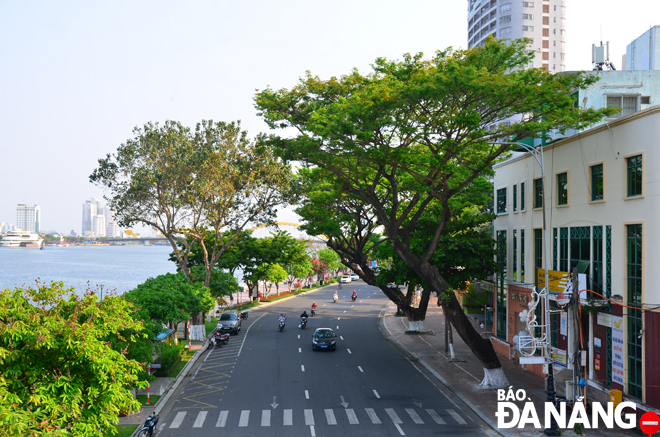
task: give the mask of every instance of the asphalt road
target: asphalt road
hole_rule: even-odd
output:
[[[232,336],[228,345],[205,352],[162,412],[156,436],[207,436],[211,435],[242,436],[426,436],[439,435],[492,434],[491,430],[461,402],[387,340],[380,330],[379,318],[388,301],[379,290],[360,281],[344,285],[337,303],[332,303],[333,286],[251,312],[238,335]],[[332,328],[337,335],[337,351],[312,351],[311,334],[319,327]],[[304,308],[309,310],[313,301],[318,304],[317,315],[310,318],[306,329],[299,329],[299,316]],[[287,315],[286,328],[280,333],[276,320],[281,312]],[[353,289],[357,289],[358,301],[352,302],[350,298]]]

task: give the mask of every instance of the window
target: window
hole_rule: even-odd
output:
[[[503,214],[507,212],[506,210],[507,200],[507,188],[497,189],[497,203],[496,210],[498,214]]]
[[[542,229],[534,229],[534,269],[542,269],[543,267],[542,263],[543,257],[543,249],[542,242],[543,244],[542,235]]]
[[[564,173],[557,174],[557,205],[559,206],[568,204],[568,175],[565,171]]]
[[[543,204],[543,180],[540,178],[534,180],[534,208],[542,208]]]
[[[520,282],[523,283],[525,282],[525,230],[521,228],[520,233]]]
[[[506,3],[508,4],[501,5],[500,10],[501,13],[503,13],[511,10],[511,3]]]
[[[567,35],[567,31],[563,29],[560,32],[561,36],[565,36]],[[552,31],[555,33],[557,32]]]
[[[533,32],[534,30],[534,26],[522,26],[522,30],[525,31]]]
[[[515,185],[513,185],[513,203],[512,208],[513,212],[517,212],[517,188],[518,188],[517,184]]]
[[[514,229],[512,235],[513,239],[512,240],[513,257],[512,264],[512,276],[514,281],[518,281],[517,272],[517,258],[518,254],[517,243],[517,231],[518,230]]]
[[[646,105],[650,104],[650,96],[642,96],[640,102],[641,104],[645,104]]]
[[[523,7],[526,8],[533,8],[534,6],[534,2],[523,2]]]
[[[561,26],[566,26],[566,18],[561,18]]]
[[[511,22],[511,16],[509,15],[504,16],[500,17],[500,24],[507,23]]]
[[[566,7],[565,6],[561,6],[561,14],[564,15],[565,15],[566,11]]]
[[[506,36],[511,34],[511,27],[505,27],[500,30],[500,36]]]
[[[565,41],[561,41],[560,43],[560,47],[563,51],[566,47],[566,43]]]
[[[525,13],[523,15],[523,19],[528,20],[532,20],[534,19],[534,15],[533,14],[529,14]]]
[[[591,201],[599,201],[604,200],[604,177],[603,164],[598,164],[590,167],[591,175]]]
[[[642,337],[642,312],[641,308],[642,300],[642,224],[627,225],[627,302],[629,307],[627,311],[628,325],[628,394],[639,399],[642,397]]]
[[[507,300],[506,280],[507,272],[507,231],[497,231],[496,235],[497,241],[497,261],[498,265],[497,284],[496,307],[497,316],[496,321],[496,334],[498,338],[506,340],[507,326],[507,316],[506,312]]]
[[[559,237],[559,271],[568,272],[569,267],[568,260],[568,251],[569,247],[568,242],[568,227],[564,227],[559,229],[560,234]]]
[[[637,102],[637,96],[613,96],[607,95],[607,106],[621,109],[621,111],[611,116],[613,118],[618,118],[633,114],[638,111]]]
[[[602,295],[605,295],[603,285],[603,226],[593,226],[593,237],[592,241],[593,245],[593,272],[591,280],[592,284],[591,290],[595,291]]]
[[[556,52],[553,52],[553,58],[556,58]]]
[[[521,211],[525,211],[525,183],[523,182],[521,182],[520,187],[520,209]]]
[[[627,167],[627,197],[642,196],[642,179],[643,175],[642,160],[642,155],[637,155],[626,159]]]
[[[578,267],[578,264],[586,262],[588,266],[591,261],[590,253],[591,235],[591,229],[588,225],[584,227],[572,227],[570,230],[570,256],[571,258],[569,268],[572,272],[573,268]],[[578,270],[578,273],[588,273],[588,271],[582,270]]]
[[[567,54],[563,53],[560,53],[560,59],[563,61],[565,61],[566,57],[565,55]]]

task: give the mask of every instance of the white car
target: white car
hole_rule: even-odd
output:
[[[340,280],[340,283],[351,283],[351,276],[349,275],[343,275]]]
[[[355,273],[353,273],[349,276],[351,276],[351,280],[354,281],[355,281],[359,280],[359,276]]]

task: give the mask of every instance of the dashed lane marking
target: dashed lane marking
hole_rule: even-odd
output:
[[[283,421],[283,425],[286,426],[290,426],[293,424],[292,409],[285,409],[284,412]]]
[[[308,390],[305,390],[305,398],[308,399],[309,399],[309,394]]]
[[[325,409],[325,414],[328,425],[336,425],[337,423],[336,418],[332,409]]]
[[[378,399],[380,399],[380,396],[376,390],[373,390],[373,392]]]
[[[269,410],[262,410],[261,425],[262,426],[270,426],[271,418],[271,411]]]
[[[315,425],[314,421],[313,410],[311,409],[305,409],[304,411],[305,425],[310,426],[311,426]]]
[[[364,373],[364,370],[360,367],[362,366],[358,366],[358,370],[359,369],[361,373]]]
[[[357,417],[353,409],[346,409],[345,412],[346,410],[347,417],[349,421],[349,424],[359,424]]]
[[[370,419],[373,425],[374,424],[380,424],[382,423],[375,412],[374,409],[370,408],[365,408],[365,410]]]

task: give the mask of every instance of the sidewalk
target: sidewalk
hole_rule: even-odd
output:
[[[140,411],[130,415],[119,418],[119,425],[142,424],[146,421],[146,419],[154,410],[156,402],[152,397],[151,405],[141,407]],[[156,377],[155,381],[152,381],[150,385],[150,396],[161,396],[166,393],[170,386],[176,381],[177,377]],[[192,343],[192,350],[195,352],[205,347],[206,342],[199,342],[195,343]],[[144,389],[138,389],[137,394],[140,395],[147,395],[147,388]]]
[[[451,362],[449,354],[444,352],[445,348],[444,334],[445,326],[441,307],[429,305],[425,321],[425,330],[434,332],[420,335],[409,335],[404,332],[410,329],[406,317],[393,317],[397,307],[391,304],[384,315],[383,322],[388,332],[412,354],[411,360],[418,361],[441,376],[450,390],[463,396],[473,407],[490,420],[493,425],[497,424],[495,413],[497,409],[497,393],[493,390],[484,390],[477,387],[484,375],[482,366],[456,332],[453,330],[453,345],[457,361]],[[536,407],[538,412],[544,411],[543,404],[546,400],[544,379],[522,369],[514,362],[500,357],[500,361],[510,385],[514,390],[523,389]],[[639,435],[633,430],[597,430],[587,429],[583,435],[594,436],[606,436]],[[535,430],[528,425],[524,429],[512,428],[501,430],[502,434],[527,437],[543,435],[542,430]],[[563,437],[576,435],[573,431],[562,430]],[[471,319],[478,332],[483,331],[475,320]],[[540,420],[544,420],[540,413]]]

